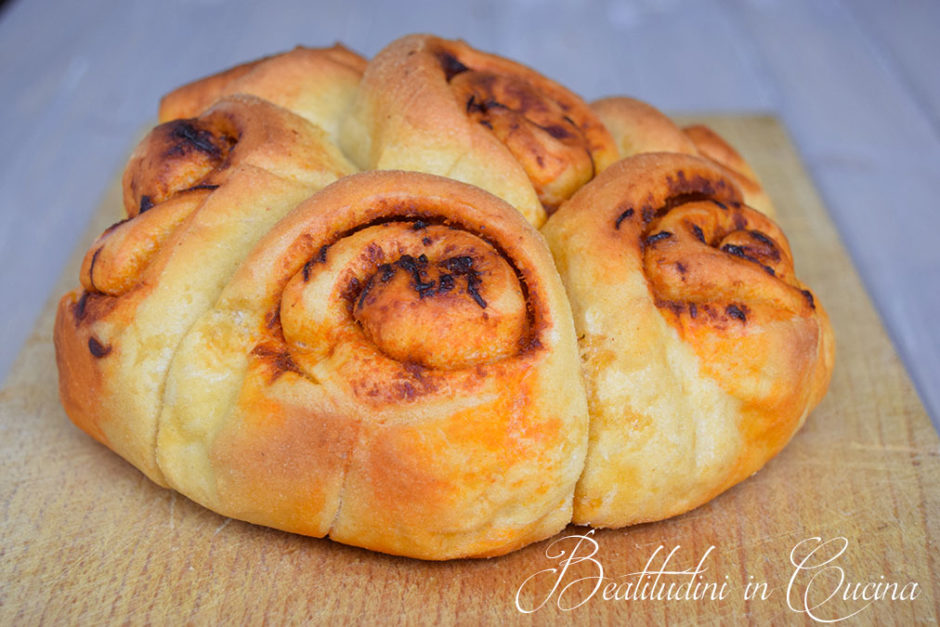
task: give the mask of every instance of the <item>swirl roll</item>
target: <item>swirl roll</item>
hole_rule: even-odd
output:
[[[633,98],[619,96],[602,99],[591,103],[591,107],[607,127],[614,138],[621,158],[649,152],[669,152],[696,155],[707,159],[742,190],[746,204],[772,218],[776,217],[776,210],[753,170],[744,158],[716,132],[707,126],[699,124],[681,128],[666,115],[651,105]]]
[[[577,194],[549,219],[543,230],[567,289],[579,338],[591,419],[589,451],[575,497],[574,522],[596,526],[619,526],[662,519],[696,507],[758,470],[787,443],[825,393],[833,363],[833,335],[825,312],[815,296],[795,277],[789,244],[779,228],[766,216],[742,204],[742,194],[731,178],[702,158],[679,154],[651,153],[635,156],[615,164]]]
[[[194,321],[210,307],[244,255],[271,226],[299,202],[328,183],[354,169],[326,139],[323,131],[284,109],[247,95],[224,99],[198,118],[172,121],[156,127],[135,149],[123,177],[126,218],[105,231],[87,253],[80,271],[82,289],[65,295],[59,303],[54,333],[62,402],[71,419],[81,428],[123,456],[158,484],[166,485],[154,455],[157,424],[167,369],[179,342]]]
[[[511,206],[478,188],[428,174],[382,171],[348,176],[311,197],[272,229],[248,256],[212,308],[196,322],[175,355],[167,383],[157,442],[157,459],[171,487],[222,514],[265,525],[390,553],[433,559],[501,554],[556,533],[571,520],[573,489],[582,468],[587,438],[586,403],[578,369],[577,345],[564,290],[541,236]]]
[[[536,227],[576,190],[617,159],[617,149],[610,134],[590,108],[577,95],[531,69],[501,57],[477,51],[461,41],[451,41],[425,35],[412,35],[393,42],[369,62],[351,112],[342,125],[341,144],[344,150],[362,168],[415,170],[446,176],[484,188],[512,204]]]

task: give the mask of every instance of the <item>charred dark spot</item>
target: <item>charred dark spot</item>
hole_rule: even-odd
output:
[[[403,362],[402,366],[407,373],[415,379],[420,380],[423,378],[425,371],[425,367],[420,364],[412,362]]]
[[[411,382],[402,382],[395,385],[398,392],[399,397],[409,401],[414,399],[418,394],[414,386]]]
[[[418,294],[421,299],[427,296],[435,286],[435,281],[425,281],[423,278],[423,268],[427,265],[428,261],[427,255],[422,254],[416,259],[410,255],[403,255],[395,264],[412,275],[412,287]]]
[[[542,348],[543,346],[539,337],[535,335],[521,337],[518,344],[520,353],[534,352]]]
[[[718,201],[713,201],[715,205],[716,205],[720,208],[727,211],[728,209],[727,205],[722,202]]]
[[[644,223],[648,223],[652,221],[655,213],[653,208],[649,205],[642,206],[641,212],[642,218]]]
[[[694,319],[697,318],[698,313],[698,309],[696,304],[692,302],[691,301],[688,305],[688,309],[689,311],[690,317]]]
[[[87,301],[89,296],[88,292],[83,291],[81,296],[77,302],[73,306],[72,312],[74,317],[78,322],[85,318]]]
[[[361,283],[358,278],[353,276],[343,290],[341,295],[344,300],[351,302],[356,298],[359,293]]]
[[[456,75],[469,71],[471,69],[462,63],[453,55],[448,52],[440,51],[437,56],[448,82],[453,79]]]
[[[170,133],[171,138],[180,143],[184,143],[189,146],[215,159],[220,159],[222,156],[220,148],[216,145],[214,135],[209,131],[205,129],[201,129],[192,124],[189,120],[179,120],[170,123],[173,127]]]
[[[103,247],[99,247],[95,252],[92,257],[89,267],[89,281],[93,290],[95,291],[99,291],[94,283],[94,269],[99,255]]]
[[[702,200],[714,200],[714,197],[719,195],[717,190],[724,190],[729,186],[725,180],[720,178],[715,180],[708,179],[700,175],[696,175],[691,178],[687,178],[682,170],[677,173],[677,179],[673,179],[670,175],[666,177],[666,183],[673,195],[697,194],[703,197]]]
[[[252,355],[262,358],[269,363],[273,370],[271,382],[273,382],[285,372],[289,371],[298,374],[303,373],[291,357],[289,352],[285,349],[265,344],[258,344],[252,351]]]
[[[106,346],[103,344],[93,336],[88,339],[88,349],[95,358],[102,358],[106,356],[111,352],[112,348],[110,345]]]
[[[140,200],[139,209],[139,215],[151,209],[154,205],[153,201],[149,195],[142,195]]]
[[[432,243],[432,241],[430,237],[424,237],[422,240],[423,245],[428,246]]]
[[[756,250],[762,256],[768,257],[777,263],[781,258],[781,254],[774,241],[759,231],[753,230],[748,232],[751,237],[760,245]]]
[[[327,252],[329,248],[329,245],[323,245],[319,250],[317,255],[306,263],[303,268],[303,278],[304,282],[308,282],[311,275],[313,265],[317,263],[326,263]]]
[[[701,228],[697,225],[692,224],[692,230],[694,235],[701,243],[705,243],[704,233]]]
[[[709,194],[696,191],[688,191],[690,192],[677,193],[670,195],[666,200],[663,206],[655,212],[656,217],[664,215],[674,208],[685,204],[710,200]]]
[[[371,275],[360,293],[356,308],[361,310],[365,301],[367,296],[371,290],[374,284],[375,280],[375,275]]]
[[[395,268],[390,264],[382,264],[378,269],[381,273],[380,279],[382,283],[386,283],[391,280],[395,273]]]
[[[444,273],[440,275],[438,283],[438,288],[437,293],[445,293],[451,291],[455,286],[455,281],[453,275]]]
[[[540,127],[544,130],[555,139],[562,139],[570,137],[571,133],[567,129],[560,125],[552,125],[545,127]]]
[[[424,221],[420,220],[416,220],[413,224],[411,228],[416,231],[425,229],[428,225]]]
[[[664,239],[671,238],[673,234],[667,231],[661,231],[646,238],[645,243],[646,245],[650,245]]]
[[[471,95],[466,104],[466,114],[477,113],[486,114],[489,110],[494,108],[509,109],[506,105],[492,98],[488,98],[484,100],[478,100],[475,95]],[[515,131],[518,127],[518,123],[512,127]]]
[[[486,301],[483,299],[478,290],[479,285],[481,282],[479,278],[476,274],[467,276],[468,281],[467,292],[481,308],[486,309],[487,305]]]
[[[685,306],[683,303],[675,301],[657,299],[655,303],[658,308],[663,309],[667,309],[677,316],[681,314],[685,310]]]
[[[675,266],[677,270],[681,275],[686,275],[684,274],[688,271],[685,265],[680,262],[676,262]]]
[[[279,313],[279,308],[274,308],[266,314],[265,326],[269,329],[273,329],[280,324]]]
[[[763,233],[757,230],[750,230],[749,233],[753,238],[766,245],[772,248],[775,248],[775,242]]]
[[[809,290],[804,289],[800,291],[802,295],[803,295],[811,309],[815,310],[815,303],[814,298],[812,294]]]
[[[632,217],[636,211],[631,207],[622,212],[618,217],[615,222],[615,229],[619,230],[620,226],[623,221]]]
[[[380,246],[373,242],[368,245],[365,252],[367,259],[373,264],[377,265],[385,260],[385,254],[383,250]]]
[[[197,184],[184,191],[193,191],[206,190],[211,191],[219,188],[221,186],[217,184]]]
[[[479,121],[479,124],[491,130],[493,130],[493,126],[492,125],[488,120],[483,119]]]
[[[731,244],[727,244],[721,247],[722,251],[737,257],[751,261],[755,261],[755,259],[746,253],[743,247],[736,245]]]
[[[736,305],[732,304],[726,307],[726,313],[731,317],[739,320],[746,323],[746,315],[744,311]]]
[[[455,274],[460,275],[465,275],[473,269],[473,259],[469,256],[457,256],[445,260],[440,264]]]
[[[749,254],[746,248],[737,245],[727,244],[721,247],[722,251],[745,260],[756,263],[761,266],[764,271],[771,276],[776,276],[775,270],[771,267],[761,263],[759,259]]]
[[[474,259],[469,256],[457,256],[444,261],[440,264],[456,276],[464,276],[467,281],[467,292],[481,308],[486,309],[487,304],[478,291],[482,282],[478,273],[473,266]]]

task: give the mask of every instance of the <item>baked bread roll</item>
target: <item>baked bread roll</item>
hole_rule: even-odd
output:
[[[434,559],[501,554],[558,532],[570,521],[574,486],[582,468],[587,437],[586,404],[578,369],[577,347],[565,294],[543,241],[515,210],[492,195],[456,181],[422,174],[385,171],[359,174],[341,180],[306,201],[270,231],[244,261],[215,304],[197,320],[174,356],[165,388],[156,446],[157,460],[170,486],[219,513],[243,520],[395,554]]]
[[[123,177],[124,203],[128,218],[106,230],[87,253],[80,272],[82,288],[65,295],[59,304],[54,333],[62,403],[73,422],[139,468],[156,483],[167,485],[154,457],[158,414],[162,406],[166,371],[181,339],[202,313],[211,307],[227,280],[256,241],[293,207],[329,182],[354,171],[320,129],[284,109],[247,95],[225,98],[199,118],[173,121],[156,127],[135,149]]]
[[[338,139],[339,122],[348,109],[356,93],[366,62],[364,58],[339,44],[329,48],[308,48],[299,46],[288,52],[246,63],[185,85],[169,93],[161,100],[158,117],[160,123],[176,119],[197,117],[221,98],[236,94],[253,95],[288,109],[324,130],[335,144]]]
[[[614,138],[621,158],[649,152],[671,152],[701,156],[709,160],[742,190],[746,204],[772,218],[776,217],[776,210],[751,167],[736,150],[714,131],[705,125],[692,125],[681,129],[667,116],[654,107],[642,101],[627,97],[609,97],[591,103],[591,107],[609,130]]]
[[[672,153],[651,153],[635,156],[611,166],[560,208],[543,229],[568,293],[579,338],[591,420],[589,452],[576,492],[573,522],[609,528],[662,519],[696,507],[752,474],[785,445],[826,391],[833,363],[833,337],[826,313],[813,293],[795,277],[789,244],[780,229],[766,216],[742,204],[742,194],[732,180],[703,158]]]
[[[462,41],[450,41],[427,35],[412,35],[391,43],[368,64],[353,109],[342,125],[341,147],[363,169],[404,169],[442,175],[479,186],[510,202],[536,227],[577,189],[618,158],[613,139],[589,107],[571,91],[518,63],[473,49]]]
[[[162,99],[159,125],[137,146],[123,177],[126,219],[107,229],[87,253],[80,271],[81,287],[60,300],[54,336],[62,402],[72,421],[152,478],[225,516],[394,554],[436,559],[498,555],[553,535],[570,523],[617,526],[666,518],[697,506],[753,473],[782,448],[825,393],[832,366],[834,341],[819,300],[793,275],[792,254],[778,226],[748,203],[772,210],[750,168],[730,146],[704,126],[682,129],[648,104],[625,98],[601,100],[591,108],[566,89],[519,64],[437,37],[415,35],[393,42],[370,63],[339,45],[326,49],[303,48],[243,65],[182,87]],[[380,170],[360,174],[331,140],[338,139],[360,167]]]

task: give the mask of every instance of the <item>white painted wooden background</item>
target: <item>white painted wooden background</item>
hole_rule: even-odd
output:
[[[0,380],[4,378],[107,184],[121,168],[139,132],[154,121],[159,97],[174,86],[243,61],[301,44],[320,46],[339,40],[369,57],[397,36],[417,31],[464,38],[476,47],[515,58],[564,83],[588,99],[613,94],[632,94],[671,112],[772,112],[787,126],[933,418],[940,419],[940,231],[940,12],[938,0],[669,0],[629,2],[606,0],[464,0],[460,3],[401,1],[277,2],[66,0],[13,0],[0,15],[0,285],[3,313],[0,334]]]

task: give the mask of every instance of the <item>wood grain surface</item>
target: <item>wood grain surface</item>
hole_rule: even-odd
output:
[[[47,305],[0,395],[0,500],[4,523],[0,533],[0,624],[198,623],[227,624],[270,622],[493,623],[811,623],[814,617],[829,620],[848,616],[853,624],[936,623],[940,614],[940,443],[783,128],[771,117],[714,117],[704,119],[739,147],[764,180],[792,243],[799,276],[812,286],[830,313],[837,337],[836,368],[829,393],[785,451],[754,476],[703,507],[669,521],[589,534],[587,528],[571,527],[555,538],[498,559],[433,563],[392,557],[226,519],[148,481],[142,474],[71,425],[59,404],[51,334],[55,297]],[[604,599],[604,586],[634,584],[649,561],[648,571],[702,569],[694,582],[707,586],[705,599]],[[57,293],[77,283],[78,261],[90,239],[118,217],[119,196],[116,184],[105,199]],[[748,584],[767,583],[763,598],[744,599]],[[690,576],[663,574],[659,583],[686,584]],[[567,565],[558,555],[587,557]],[[888,599],[863,600],[881,591]],[[576,548],[574,535],[590,537]],[[605,579],[592,595],[601,570]],[[821,541],[830,542],[809,556]]]

